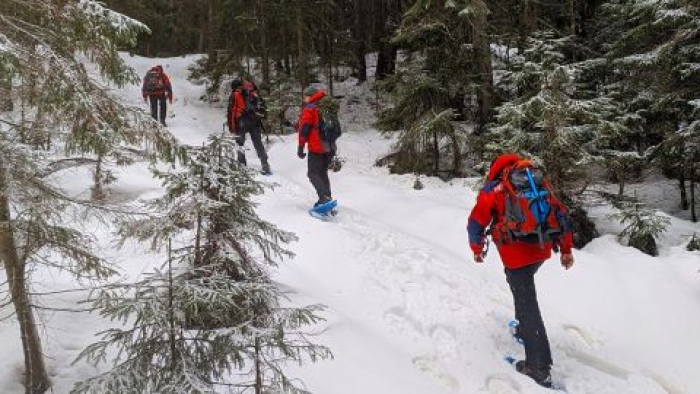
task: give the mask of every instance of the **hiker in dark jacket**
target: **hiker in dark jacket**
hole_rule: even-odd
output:
[[[318,201],[315,206],[327,203],[333,199],[328,172],[332,157],[332,153],[331,148],[327,142],[323,141],[320,135],[319,124],[319,110],[316,103],[326,95],[325,92],[317,90],[315,87],[308,87],[303,91],[304,99],[304,105],[300,119],[298,123],[298,157],[302,159],[306,158],[305,148],[308,144],[308,177],[316,191],[318,196]]]
[[[507,199],[512,198],[508,193],[508,185],[503,180],[504,171],[524,162],[518,155],[503,155],[492,163],[487,182],[479,193],[477,202],[470,215],[468,223],[469,239],[475,262],[483,264],[487,227],[491,225],[493,238],[505,268],[506,278],[513,295],[517,325],[514,335],[523,342],[527,358],[515,364],[517,371],[529,376],[542,386],[551,387],[551,375],[552,355],[537,299],[534,276],[545,260],[549,259],[553,250],[561,250],[561,264],[567,270],[573,266],[574,260],[572,253],[572,234],[567,213],[563,205],[552,195],[548,201],[552,210],[563,224],[556,242],[528,242],[514,239],[499,225],[505,218]]]
[[[242,78],[237,78],[232,83],[232,92],[229,98],[227,116],[227,120],[229,129],[236,137],[237,144],[242,148],[245,145],[246,135],[249,133],[258,157],[261,161],[262,173],[267,175],[271,174],[268,158],[262,139],[262,121],[264,116],[261,99],[258,92],[253,83]],[[244,151],[241,149],[238,153],[238,162],[246,166],[247,162]]]
[[[164,72],[162,66],[159,65],[154,67],[148,72],[144,78],[142,88],[142,96],[144,100],[150,99],[152,118],[158,121],[160,115],[160,121],[163,126],[166,126],[167,107],[166,100],[172,104],[173,98],[172,86],[169,78]]]

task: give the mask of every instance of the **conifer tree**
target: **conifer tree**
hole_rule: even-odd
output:
[[[607,48],[606,58],[614,66],[609,75],[609,88],[620,92],[625,113],[639,120],[643,136],[640,143],[667,172],[679,181],[682,209],[688,209],[687,180],[697,181],[696,169],[698,138],[698,101],[700,97],[700,8],[695,2],[686,0],[653,1],[635,0],[631,1],[609,1],[603,6],[600,20],[602,47]]]
[[[378,125],[381,129],[390,131],[399,130],[399,141],[393,157],[395,171],[437,174],[442,171],[443,157],[450,157],[447,173],[458,174],[462,171],[462,148],[467,135],[465,127],[456,124],[452,121],[470,119],[476,124],[488,113],[491,100],[489,83],[492,77],[482,65],[489,60],[484,60],[484,45],[488,53],[488,41],[485,36],[485,18],[488,11],[482,1],[447,1],[419,0],[408,9],[393,41],[394,45],[407,51],[410,55],[397,69],[397,74],[382,83],[382,88],[393,96],[395,105],[378,114]],[[476,108],[467,108],[467,102],[477,101]],[[473,42],[473,46],[466,46],[466,42]]]
[[[173,138],[154,125],[147,116],[124,106],[90,73],[84,61],[88,59],[103,79],[120,86],[137,81],[135,74],[120,58],[116,50],[118,45],[134,44],[138,32],[146,30],[143,25],[90,0],[52,2],[29,0],[7,0],[0,3],[0,81],[11,86],[16,112],[0,112],[0,257],[6,270],[11,298],[20,327],[25,363],[24,378],[27,393],[43,393],[50,386],[34,312],[35,300],[30,296],[31,284],[28,274],[38,265],[54,267],[80,278],[104,279],[115,271],[94,251],[91,238],[80,231],[78,224],[72,225],[74,217],[85,218],[85,213],[106,214],[106,208],[70,195],[57,185],[52,175],[66,168],[95,164],[94,157],[128,155],[148,156],[152,153],[169,160],[176,154]]]
[[[292,255],[283,245],[296,239],[293,234],[282,231],[257,216],[251,198],[263,192],[263,187],[246,168],[237,164],[235,141],[215,135],[207,146],[190,150],[188,167],[180,171],[157,173],[166,187],[166,196],[151,203],[154,214],[150,217],[126,223],[122,232],[123,237],[151,243],[155,249],[161,249],[168,240],[175,239],[178,246],[172,252],[171,266],[155,272],[141,281],[118,290],[104,291],[94,302],[103,315],[127,325],[105,331],[101,340],[87,348],[79,357],[102,363],[111,348],[115,348],[119,355],[112,370],[77,385],[74,393],[173,392],[201,393],[213,392],[218,385],[236,393],[307,393],[283,372],[284,362],[300,362],[307,357],[314,360],[331,356],[327,348],[310,343],[304,332],[304,326],[318,322],[320,306],[290,307],[283,292],[272,282],[269,270],[275,267],[279,259]]]
[[[531,37],[521,59],[514,62],[502,78],[500,89],[513,93],[513,100],[505,103],[497,109],[497,123],[486,137],[487,151],[494,155],[510,152],[514,152],[533,159],[544,167],[556,192],[572,211],[576,231],[575,242],[577,246],[582,246],[597,235],[591,221],[587,218],[583,201],[576,198],[589,182],[589,165],[600,162],[602,158],[595,144],[598,134],[610,127],[611,119],[615,118],[617,108],[606,98],[592,97],[578,97],[575,78],[580,68],[565,51],[575,46],[572,37],[559,37],[553,32],[535,34]]]

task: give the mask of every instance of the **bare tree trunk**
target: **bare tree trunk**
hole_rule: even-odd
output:
[[[576,0],[567,0],[567,4],[568,34],[574,36],[572,35],[576,35],[576,9],[577,3],[576,5]]]
[[[309,58],[307,45],[310,45],[306,39],[303,7],[306,0],[297,0],[296,15],[296,26],[297,40],[298,58],[297,62],[298,80],[303,90],[309,83]]]
[[[208,37],[207,46],[207,52],[210,56],[215,55],[216,47],[216,35],[215,33],[217,30],[215,26],[215,0],[207,0],[207,16],[206,20],[207,26],[207,39]]]
[[[93,184],[91,192],[91,199],[94,201],[100,201],[104,200],[105,196],[104,187],[104,172],[102,168],[103,162],[103,155],[98,155],[97,161],[95,167],[93,178]]]
[[[255,369],[256,375],[255,390],[255,394],[263,394],[263,376],[261,354],[261,349],[260,342],[259,338],[255,338]]]
[[[490,47],[490,42],[487,31],[488,24],[487,17],[488,9],[485,3],[481,0],[477,0],[474,7],[478,9],[471,24],[476,68],[479,75],[480,85],[477,99],[478,101],[478,115],[479,133],[483,132],[487,124],[491,121],[493,105],[493,74]]]
[[[0,112],[9,112],[13,110],[14,106],[12,92],[12,80],[4,81],[0,81]]]
[[[270,75],[270,60],[268,44],[268,20],[266,4],[266,0],[258,0],[256,9],[257,17],[260,27],[260,35],[261,57],[261,68],[263,80],[263,84],[269,93]]]
[[[689,205],[686,186],[685,168],[682,168],[679,172],[679,181],[680,197],[681,201],[680,204],[683,211],[689,209]]]
[[[25,367],[25,394],[42,394],[50,387],[50,383],[44,362],[40,337],[37,328],[27,287],[26,279],[25,264],[20,258],[17,248],[11,222],[10,208],[7,190],[8,186],[5,174],[5,164],[0,157],[0,258],[4,263],[6,273],[12,301],[19,324],[23,348]]]
[[[397,50],[395,46],[391,44],[390,39],[399,23],[396,19],[397,15],[400,15],[400,5],[393,1],[382,1],[378,10],[375,10],[375,14],[382,16],[375,19],[375,29],[378,35],[378,54],[375,74],[377,81],[395,73]]]
[[[696,183],[697,171],[696,166],[697,160],[691,164],[690,177],[690,201],[691,219],[695,224],[698,220],[696,209]]]
[[[520,40],[519,45],[521,52],[526,45],[526,40],[531,34],[537,30],[538,24],[538,10],[536,0],[526,0],[521,3],[520,28]]]
[[[357,64],[358,83],[364,83],[367,79],[367,65],[365,56],[366,54],[366,49],[364,31],[364,26],[363,22],[366,15],[364,15],[364,7],[362,7],[364,0],[353,0],[354,9],[353,12],[354,20],[352,32],[355,43],[355,56]]]

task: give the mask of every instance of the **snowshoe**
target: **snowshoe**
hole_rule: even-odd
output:
[[[309,214],[313,217],[323,220],[327,220],[336,215],[333,212],[337,206],[337,200],[331,200],[329,201],[315,204],[309,211]]]

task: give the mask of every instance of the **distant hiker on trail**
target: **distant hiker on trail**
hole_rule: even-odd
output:
[[[305,148],[308,144],[308,177],[316,191],[319,200],[314,205],[314,207],[323,206],[333,201],[330,181],[328,174],[329,166],[335,153],[334,144],[322,138],[321,125],[322,121],[318,103],[326,96],[325,92],[314,87],[310,86],[303,91],[304,101],[304,107],[298,125],[298,157],[302,159],[306,158]]]
[[[262,121],[265,115],[265,108],[264,103],[257,90],[255,84],[243,77],[232,80],[232,92],[229,98],[227,114],[227,122],[229,130],[236,136],[236,141],[240,148],[237,157],[238,162],[244,165],[248,165],[243,148],[246,138],[249,133],[258,157],[261,161],[262,173],[266,175],[271,174],[268,158],[262,139]]]
[[[160,121],[163,126],[167,126],[166,123],[167,109],[166,98],[172,105],[173,96],[172,88],[169,77],[164,72],[162,66],[158,65],[149,70],[144,78],[142,89],[142,94],[144,101],[150,98],[151,110],[152,118],[158,121],[160,115]]]
[[[490,232],[505,267],[506,278],[513,295],[516,320],[511,324],[514,336],[525,345],[526,360],[518,361],[509,356],[507,360],[515,365],[517,371],[530,377],[544,387],[552,387],[551,374],[552,358],[548,339],[538,304],[534,276],[545,260],[550,259],[552,250],[561,252],[561,264],[567,270],[573,266],[571,223],[565,208],[555,197],[541,171],[533,166],[531,162],[516,155],[502,155],[492,163],[486,184],[481,190],[468,222],[469,239],[475,262],[484,263],[486,238]]]

